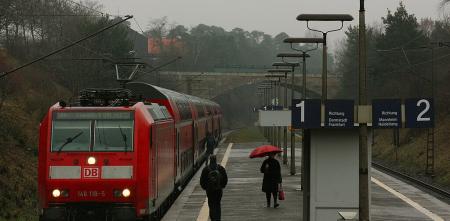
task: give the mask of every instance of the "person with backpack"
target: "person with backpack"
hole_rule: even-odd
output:
[[[270,207],[271,197],[272,194],[274,201],[274,208],[276,208],[280,205],[277,202],[277,195],[279,190],[281,186],[282,181],[281,172],[281,168],[279,162],[274,158],[275,154],[276,153],[270,153],[268,158],[264,161],[260,169],[260,173],[264,173],[262,188],[262,191],[266,193],[267,207]]]
[[[225,168],[217,163],[216,155],[211,155],[209,158],[209,165],[205,166],[202,172],[200,179],[200,185],[206,192],[208,200],[209,214],[211,221],[221,221],[221,200],[223,193],[223,189],[226,187],[228,180],[227,174]]]

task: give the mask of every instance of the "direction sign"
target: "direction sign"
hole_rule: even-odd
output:
[[[325,127],[334,128],[349,128],[354,126],[354,100],[326,100],[325,105]]]
[[[416,98],[412,99],[405,99],[405,110],[406,120],[405,124],[406,128],[430,128],[434,127],[434,117],[433,98]]]
[[[377,99],[372,101],[372,123],[373,127],[380,128],[401,128],[401,115],[402,117],[401,108],[401,99]]]
[[[292,110],[292,124],[293,128],[297,129],[304,128],[320,128],[321,124],[321,99],[293,99],[292,102],[293,105]]]

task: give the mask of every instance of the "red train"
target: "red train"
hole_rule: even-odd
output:
[[[205,159],[205,138],[209,131],[218,141],[221,137],[221,125],[222,113],[219,105],[211,101],[180,93],[144,83],[127,83],[126,89],[116,90],[85,90],[80,97],[80,105],[68,106],[61,102],[51,107],[41,123],[40,128],[38,179],[39,205],[41,210],[40,220],[72,220],[90,218],[94,220],[149,220],[158,216],[162,209],[169,205],[178,191],[182,189],[187,180]]]

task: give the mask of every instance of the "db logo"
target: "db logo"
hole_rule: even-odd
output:
[[[99,176],[99,172],[98,168],[84,168],[83,171],[83,177],[86,178],[98,178]]]

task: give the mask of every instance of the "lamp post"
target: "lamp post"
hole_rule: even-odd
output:
[[[292,49],[298,51],[302,52],[301,56],[303,64],[302,83],[302,99],[306,99],[307,95],[306,88],[306,78],[307,80],[306,71],[306,58],[310,56],[306,53],[315,50],[317,50],[318,46],[319,43],[323,43],[323,38],[288,38],[283,41],[283,42],[288,43],[290,43]],[[292,46],[296,43],[315,43],[317,47],[305,50],[298,49]],[[303,189],[304,175],[304,147],[302,147],[301,164],[301,177],[302,175],[301,182],[302,182],[301,189]],[[292,147],[291,152],[291,157],[293,161],[295,158],[295,133],[291,133],[291,143]],[[292,175],[296,174],[295,169],[295,163],[291,164],[290,173]],[[288,54],[284,54],[283,61],[285,57],[293,57]],[[294,94],[292,90],[292,99],[294,99]],[[302,129],[302,136],[304,136],[304,132]],[[290,105],[293,106],[293,104]]]
[[[322,103],[326,102],[327,96],[327,35],[328,33],[337,31],[342,29],[344,21],[353,21],[353,16],[346,14],[299,14],[296,19],[300,21],[306,21],[308,30],[322,33],[323,37],[323,52],[322,81]],[[304,220],[309,220],[309,204],[311,187],[310,186],[310,174],[311,152],[309,149],[303,148],[304,155],[302,158],[303,162],[302,163],[304,167],[303,171],[302,176],[305,180],[302,187],[304,191],[304,215],[303,213]],[[339,28],[331,30],[325,31],[318,30],[310,27],[309,24],[310,21],[340,21],[341,25]],[[304,130],[304,136],[308,135],[310,134],[309,130]],[[306,140],[307,139],[303,138],[303,144],[305,145]]]
[[[269,96],[269,109],[273,110],[273,108],[277,102],[277,84],[278,80],[268,80],[269,83],[270,81]],[[269,140],[271,144],[272,145],[276,146],[277,145],[276,140],[277,142],[276,132],[275,134],[275,129],[273,126],[268,130],[269,136]]]
[[[266,77],[273,78],[278,78],[278,82],[281,83],[281,78],[285,79],[284,85],[285,83],[284,97],[284,101],[283,108],[287,108],[287,73],[291,72],[291,69],[270,69],[266,72],[271,73],[271,75],[266,75]],[[287,164],[287,126],[283,127],[283,164]],[[277,127],[277,146],[281,146],[280,135],[280,127]],[[284,75],[274,75],[274,73],[284,73]],[[279,85],[279,90],[281,89],[281,85]],[[281,94],[280,92],[279,95]]]
[[[303,64],[303,91],[302,96],[305,100],[306,98],[306,57],[309,57],[308,52],[313,51],[318,49],[318,44],[320,43],[324,43],[324,39],[322,38],[288,38],[283,41],[283,42],[288,43],[290,43],[291,47],[293,50],[302,52]],[[317,47],[305,50],[300,49],[293,47],[295,46],[292,45],[296,43],[315,43]]]
[[[353,21],[353,16],[346,14],[300,14],[297,18],[297,20],[302,21],[307,21],[307,28],[312,31],[319,32],[323,34],[323,57],[322,80],[322,103],[327,99],[327,42],[327,33],[338,31],[342,29],[344,21]],[[323,31],[312,28],[310,28],[309,23],[311,21],[340,21],[341,23],[340,28],[326,31]]]
[[[267,110],[268,105],[269,106],[270,99],[269,92],[269,88],[270,90],[272,86],[270,82],[264,82],[258,86],[258,89],[262,89],[264,92],[264,110]],[[264,134],[266,138],[270,140],[269,133],[269,129],[265,127],[264,128]]]
[[[284,96],[283,109],[286,108],[287,108],[287,73],[292,71],[290,70],[292,69],[280,69],[276,68],[278,69],[271,69],[267,71],[270,73],[284,73],[284,75],[266,75],[266,77],[278,77],[280,84],[281,82],[281,78],[285,77],[284,78],[284,85],[285,83],[284,90]],[[287,126],[283,127],[283,164],[287,164]],[[274,66],[279,68],[278,63],[274,63],[273,67]],[[280,129],[281,128],[277,127],[278,135]]]
[[[295,95],[294,88],[295,77],[294,75],[295,71],[295,67],[296,67],[300,66],[298,62],[288,62],[284,61],[285,56],[286,57],[292,57],[297,58],[301,54],[286,53],[282,53],[277,55],[277,57],[281,57],[283,61],[284,62],[277,62],[273,64],[273,66],[278,67],[290,67],[292,68],[291,75],[292,73],[291,80],[291,107],[293,106],[292,101],[293,98],[294,100],[294,93]],[[291,148],[291,156],[290,173],[291,175],[295,175],[296,171],[295,166],[295,131],[291,130],[293,129],[291,128],[290,136]],[[306,55],[302,55],[302,57],[304,56]],[[287,89],[287,85],[286,83],[286,87]],[[309,57],[309,55],[306,56]]]
[[[303,62],[303,72],[302,93],[302,97],[306,99],[306,58],[311,57],[305,52],[301,53],[303,54],[295,53],[281,53],[277,55],[277,56],[282,58],[283,62],[285,58],[302,58]],[[291,175],[295,175],[296,171],[295,164],[295,131],[291,131],[291,162],[290,173]],[[300,189],[303,189],[304,175],[304,147],[302,147],[301,162],[301,180],[302,184]],[[295,96],[295,94],[293,89],[294,85],[294,75],[292,78],[292,87],[291,94],[293,100]],[[293,104],[291,99],[291,107],[293,107]]]

